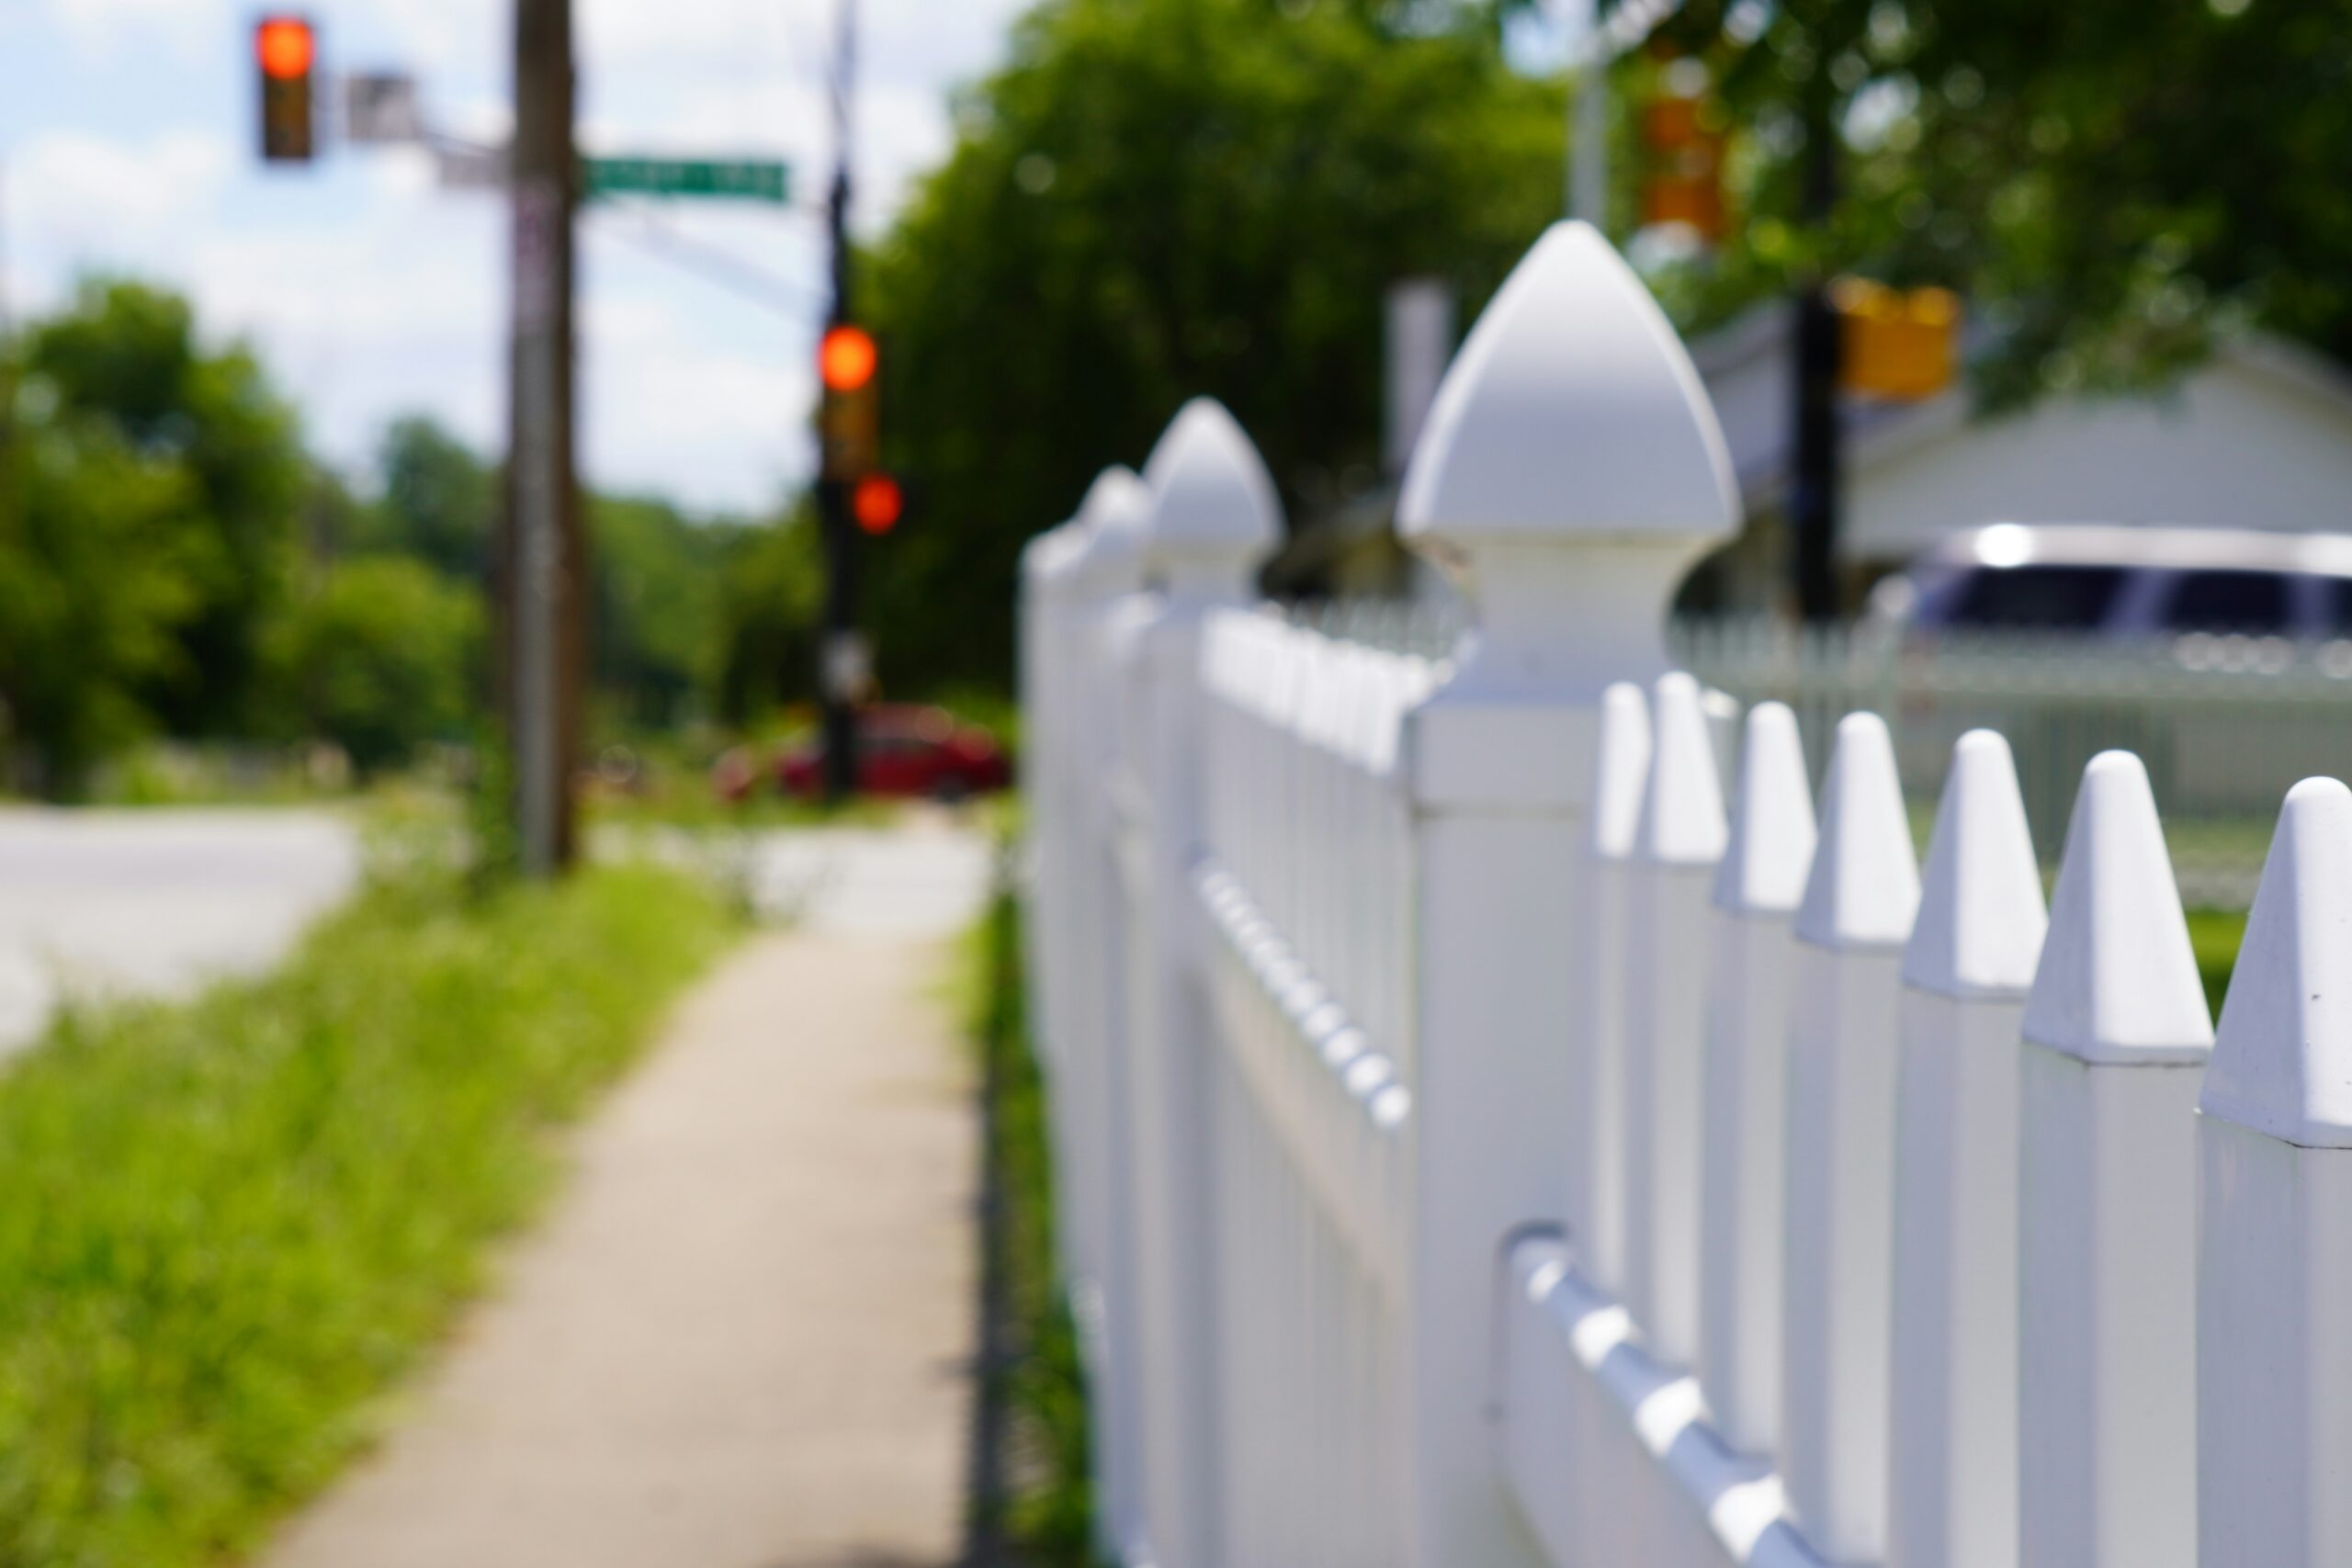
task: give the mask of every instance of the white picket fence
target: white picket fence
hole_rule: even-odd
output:
[[[1171,1568],[1647,1568],[1883,1563],[1898,1568],[2344,1568],[2352,1547],[2352,791],[2323,779],[2289,794],[2215,1038],[2144,768],[2110,751],[2085,770],[2049,911],[2008,744],[1983,729],[1956,744],[1923,873],[1916,862],[1888,728],[1867,712],[1837,723],[1816,805],[1796,715],[1766,702],[1726,728],[1667,659],[1664,610],[1679,573],[1731,527],[1733,500],[1714,417],[1668,324],[1604,241],[1573,223],[1548,233],[1495,299],[1452,367],[1408,477],[1401,527],[1464,585],[1476,626],[1442,655],[1351,642],[1250,604],[1249,573],[1280,528],[1272,486],[1244,434],[1214,403],[1185,408],[1137,477],[1113,469],[1024,561],[1032,840],[1031,978],[1053,1105],[1067,1268],[1091,1378],[1102,1546],[1120,1563]]]

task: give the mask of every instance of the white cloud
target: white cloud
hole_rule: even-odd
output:
[[[215,199],[231,169],[232,155],[224,137],[207,130],[187,129],[168,131],[142,142],[126,143],[78,131],[55,131],[35,137],[12,156],[9,173],[16,222],[28,231],[72,239],[102,237],[129,230],[151,231],[165,224],[187,221]]]
[[[220,29],[239,25],[228,0],[46,0],[49,17],[74,48],[92,54],[111,55],[131,47],[153,51],[159,44],[181,57],[200,50],[208,37],[218,36]]]
[[[40,95],[19,97],[7,172],[11,267],[37,307],[56,300],[84,266],[131,271],[188,290],[209,333],[253,337],[324,456],[363,464],[386,419],[422,408],[488,450],[503,441],[506,217],[494,196],[440,193],[415,152],[334,151],[304,176],[288,180],[252,165],[243,37],[262,0],[0,0],[9,73]],[[698,506],[764,507],[811,468],[809,347],[824,279],[820,231],[803,211],[680,202],[659,209],[662,227],[786,283],[786,309],[765,308],[654,256],[618,232],[632,220],[599,214],[585,220],[582,296],[583,466],[594,483],[666,491]],[[777,154],[793,162],[803,203],[820,200],[832,149],[824,85],[835,0],[576,0],[583,86],[583,143],[614,151]],[[859,95],[861,228],[886,223],[913,175],[947,147],[946,87],[982,73],[1001,55],[1001,28],[1029,0],[865,0]],[[506,134],[511,0],[311,0],[328,68],[410,68],[444,128],[485,141]]]

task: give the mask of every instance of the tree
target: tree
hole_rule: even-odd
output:
[[[426,742],[462,740],[475,711],[482,646],[480,593],[442,576],[422,560],[379,555],[336,563],[284,623],[282,661],[307,732],[341,744],[363,773],[403,762]]]
[[[0,702],[6,702],[6,734],[38,792],[59,798],[78,795],[96,761],[149,727],[141,694],[174,675],[185,655],[178,636],[198,602],[194,564],[181,524],[189,503],[190,480],[179,465],[135,451],[107,422],[63,412],[44,384],[32,381],[0,409]],[[0,391],[10,390],[11,377],[0,370]]]
[[[737,726],[756,725],[779,704],[813,698],[816,694],[818,636],[823,583],[814,519],[805,508],[775,523],[734,532],[720,579],[719,640],[715,692],[719,716]]]
[[[295,552],[297,512],[307,469],[293,420],[250,352],[239,344],[210,352],[198,342],[189,303],[177,295],[130,281],[100,278],[85,282],[69,310],[30,327],[24,346],[24,375],[68,422],[103,422],[120,448],[145,463],[175,468],[184,478],[175,491],[173,554],[184,568],[190,602],[173,629],[177,657],[148,661],[141,696],[177,734],[237,734],[254,722],[263,626],[284,601]]]
[[[485,577],[491,540],[500,503],[496,468],[427,416],[411,415],[393,421],[379,444],[377,464],[382,492],[351,544],[357,550],[406,554],[461,581],[479,582]]]
[[[2352,201],[2341,178],[2342,151],[2352,139],[2352,0],[2218,0],[2169,6],[2105,0],[2055,6],[2030,0],[1692,0],[1659,31],[1662,45],[1708,66],[1734,137],[1735,197],[1747,218],[1720,255],[1666,282],[1687,321],[1712,319],[1781,287],[1801,266],[1862,267],[1895,282],[1935,281],[1961,288],[1990,332],[1973,367],[1987,402],[2014,404],[2048,389],[2144,386],[2202,353],[2214,326],[2250,321],[2352,359]],[[1800,221],[1797,186],[1810,118],[1837,126],[1844,176],[1836,220],[1819,230]],[[1620,68],[1636,78],[1652,65],[1637,58]]]
[[[1204,392],[1223,399],[1259,442],[1292,508],[1317,508],[1369,485],[1378,473],[1383,295],[1394,280],[1430,274],[1451,280],[1475,309],[1560,207],[1563,106],[1557,87],[1517,77],[1503,60],[1487,7],[1230,0],[1048,0],[1016,27],[1010,64],[960,104],[958,142],[874,255],[866,308],[886,344],[886,458],[922,484],[923,513],[867,551],[882,673],[899,686],[1009,675],[1015,559],[1025,537],[1064,518],[1105,461],[1138,461],[1183,398]]]
[[[665,502],[651,498],[596,497],[590,503],[592,550],[593,682],[600,696],[629,723],[658,726],[677,722],[695,700],[711,692],[721,658],[722,570],[737,527],[725,523],[694,521]]]

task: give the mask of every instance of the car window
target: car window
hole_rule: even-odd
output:
[[[2177,579],[2163,615],[2163,625],[2176,631],[2227,631],[2269,633],[2288,628],[2293,621],[2290,585],[2282,572],[2248,570],[2199,570],[2181,572]]]
[[[2129,575],[2123,567],[2045,563],[2006,568],[1977,568],[1962,584],[1943,618],[1953,626],[2087,631],[2096,629],[2105,619]]]
[[[2339,637],[2352,637],[2352,578],[2323,578],[2325,584],[2325,618],[2328,635]]]

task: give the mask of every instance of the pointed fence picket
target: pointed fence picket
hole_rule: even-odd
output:
[[[1597,234],[1573,223],[1550,232],[1499,292],[1445,380],[1404,486],[1400,531],[1456,577],[1473,613],[1456,640],[1386,608],[1279,609],[1251,603],[1248,575],[1281,526],[1263,465],[1221,408],[1188,404],[1137,478],[1114,469],[1023,560],[1033,994],[1062,1197],[1060,1248],[1091,1394],[1098,1547],[1122,1565],[1170,1568],[2315,1568],[2352,1561],[2352,790],[2318,779],[2288,795],[2218,1036],[2211,1027],[2147,770],[2116,751],[2085,768],[2047,915],[2019,775],[2036,738],[1967,733],[1951,755],[1922,876],[1886,725],[1866,712],[1807,725],[1775,702],[1741,714],[1669,666],[1662,628],[1675,581],[1734,522],[1728,464],[1697,378],[1655,304]],[[1805,747],[1826,761],[1815,806]]]

